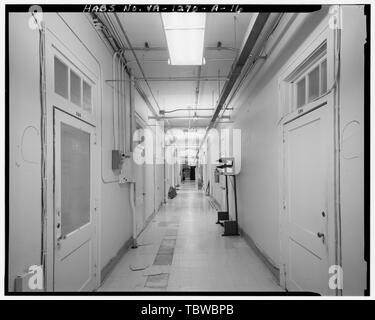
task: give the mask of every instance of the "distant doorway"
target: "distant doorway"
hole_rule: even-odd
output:
[[[195,181],[195,168],[197,167],[193,166],[190,166],[190,179],[191,181]]]

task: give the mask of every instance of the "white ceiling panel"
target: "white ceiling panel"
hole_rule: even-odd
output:
[[[246,31],[252,15],[251,13],[241,13],[237,14],[227,13],[211,13],[206,15],[206,21],[204,43],[205,48],[204,55],[206,62],[201,68],[201,77],[215,77],[214,81],[200,81],[199,87],[198,104],[195,104],[196,96],[197,81],[176,81],[180,77],[198,77],[198,66],[173,66],[168,64],[169,55],[161,17],[160,13],[124,13],[118,15],[125,31],[133,47],[144,47],[146,41],[151,49],[155,47],[166,49],[161,51],[143,50],[136,51],[137,57],[141,63],[144,72],[149,81],[151,89],[161,109],[169,111],[179,108],[192,108],[192,111],[180,111],[166,114],[166,116],[194,116],[194,111],[197,106],[199,116],[211,116],[214,111],[198,110],[202,108],[215,108],[220,92],[225,85],[225,79],[218,81],[218,76],[227,78],[236,55],[236,50],[208,50],[207,47],[216,47],[219,41],[222,47],[240,48]],[[165,123],[166,127],[206,127],[210,119],[170,119]],[[131,52],[127,50],[126,57],[136,77],[141,77],[141,73]],[[151,94],[143,81],[142,86],[153,104]],[[172,78],[171,81],[152,81],[153,78]],[[229,110],[225,115],[231,115]]]

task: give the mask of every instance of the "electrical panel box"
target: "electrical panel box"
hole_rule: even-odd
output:
[[[119,150],[112,150],[112,170],[121,170],[123,159],[123,153]]]
[[[119,184],[130,183],[135,182],[134,172],[133,167],[133,160],[132,153],[125,155],[123,162],[121,171],[119,177]]]

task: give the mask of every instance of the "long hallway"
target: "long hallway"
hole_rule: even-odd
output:
[[[264,291],[282,291],[276,280],[264,264],[247,244],[241,236],[235,236],[225,237],[221,236],[223,231],[221,226],[215,223],[217,216],[208,199],[203,192],[196,190],[194,182],[189,182],[184,183],[178,191],[178,195],[160,210],[140,236],[138,240],[138,248],[129,250],[102,284],[98,291]]]
[[[319,294],[325,296],[369,295],[370,214],[366,200],[366,128],[370,110],[367,62],[369,7],[362,5],[297,6],[292,12],[288,5],[273,12],[275,6],[181,5],[96,5],[74,6],[74,12],[61,5],[44,11],[42,6],[9,6],[8,17],[8,103],[7,179],[7,262],[6,288],[10,292],[103,292],[107,295],[133,294],[164,295],[157,292],[221,295],[226,292],[253,295],[260,291],[262,295]]]

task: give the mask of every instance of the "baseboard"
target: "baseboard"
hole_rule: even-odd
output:
[[[261,250],[258,247],[250,236],[240,227],[239,226],[239,230],[241,235],[244,239],[247,244],[251,247],[258,256],[271,272],[277,281],[278,284],[280,284],[280,271],[278,267],[276,267],[269,257]]]
[[[131,246],[133,242],[132,237],[130,237],[123,245],[118,251],[114,257],[102,268],[101,273],[101,283],[105,282],[104,281],[113,270],[114,268],[120,260],[129,249]]]
[[[146,220],[144,226],[138,234],[137,237],[137,239],[148,226],[149,224],[153,219],[158,212],[159,212],[162,205],[163,204],[161,204],[158,209],[153,212]]]
[[[101,283],[105,282],[104,281],[113,270],[117,264],[133,244],[133,237],[130,237],[123,245],[112,259],[102,268],[101,273]],[[162,206],[162,204],[160,204],[159,208],[147,218],[147,219],[144,226],[138,235],[138,236],[144,231],[155,216],[159,211]]]

